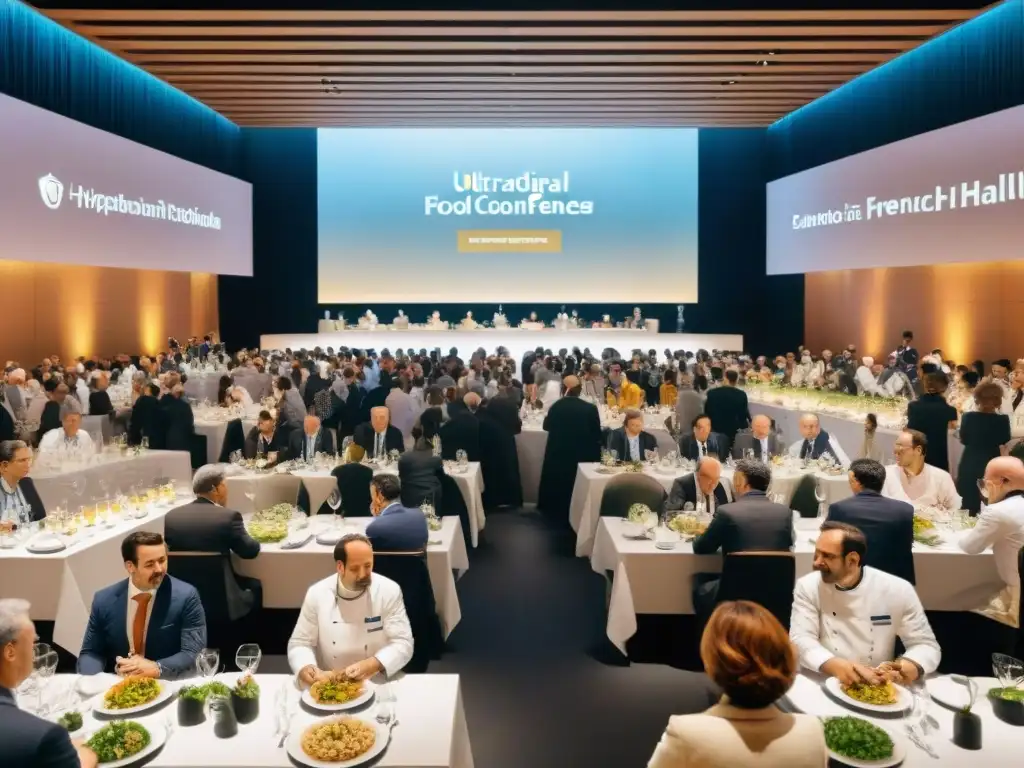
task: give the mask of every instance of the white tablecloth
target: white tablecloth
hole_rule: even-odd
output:
[[[113,423],[108,416],[84,416],[82,419],[82,429],[86,431],[92,438],[95,446],[98,448],[113,436]]]
[[[219,420],[202,420],[196,419],[194,422],[195,432],[206,436],[207,444],[207,463],[218,463],[225,436],[228,422]],[[244,418],[242,422],[243,434],[247,434],[257,423],[256,419]]]
[[[147,765],[157,768],[282,768],[294,765],[284,748],[278,748],[279,736],[276,732],[275,700],[281,690],[288,691],[293,733],[301,731],[323,717],[301,707],[292,676],[257,674],[256,679],[261,688],[259,717],[252,723],[239,725],[238,735],[228,740],[214,736],[212,716],[197,726],[182,727],[178,724],[175,698],[151,712],[130,718],[150,728],[172,724],[172,732],[166,744]],[[394,711],[398,724],[393,731],[390,744],[374,765],[383,768],[474,768],[458,675],[399,675],[390,683]],[[85,727],[91,731],[102,724],[94,715],[87,713]],[[73,677],[60,675],[50,682],[66,689]],[[376,704],[360,711],[372,719],[377,711]],[[235,674],[217,676],[232,685]],[[233,668],[233,660],[221,659]]]
[[[182,451],[149,450],[138,455],[117,455],[103,454],[98,463],[54,473],[42,468],[34,468],[31,476],[45,508],[50,510],[68,500],[72,504],[84,504],[93,499],[101,498],[118,491],[127,491],[133,485],[139,483],[150,486],[156,478],[166,478],[191,484],[192,471],[189,453]],[[85,478],[86,483],[80,496],[76,496],[71,488],[71,482],[77,477]]]
[[[860,711],[841,705],[822,688],[823,676],[802,672],[783,701],[784,705],[796,711],[821,717],[854,715],[866,719],[878,726],[887,729],[905,742],[906,758],[901,765],[907,768],[939,765],[945,768],[974,768],[981,765],[990,768],[1006,768],[1020,764],[1021,729],[1002,722],[994,715],[985,693],[992,687],[998,687],[997,680],[986,678],[979,679],[979,693],[973,710],[982,720],[982,751],[970,751],[962,749],[952,743],[954,711],[934,702],[929,703],[926,713],[938,722],[938,732],[930,731],[927,742],[938,755],[937,761],[906,738],[901,718],[874,718]]]
[[[599,523],[591,560],[593,571],[603,575],[610,571],[613,575],[607,625],[607,637],[625,653],[625,643],[637,631],[636,614],[693,614],[692,587],[694,574],[721,572],[722,555],[694,555],[690,543],[680,542],[674,550],[664,551],[655,549],[653,541],[626,539],[622,520],[605,517]],[[987,604],[988,598],[1003,587],[991,551],[976,555],[965,555],[951,540],[935,549],[914,544],[916,590],[926,610],[967,611]],[[810,541],[815,537],[819,520],[799,521],[796,536],[796,578],[811,572],[814,548]]]
[[[310,498],[309,512],[315,513],[326,500],[336,485],[336,480],[328,471],[303,469],[287,473],[242,473],[228,478],[230,506],[244,513],[265,509],[276,503],[296,503],[300,486],[304,485]],[[479,463],[472,462],[464,474],[450,473],[463,495],[468,511],[471,541],[474,547],[478,546],[479,534],[486,524],[482,498],[483,484],[482,474]],[[397,464],[381,469],[374,469],[375,473],[388,472],[397,475]],[[256,497],[250,502],[245,493],[254,493]]]
[[[594,538],[600,518],[600,508],[604,490],[613,475],[598,473],[600,465],[593,463],[580,463],[578,467],[569,513],[571,525],[577,534],[576,555],[582,557],[589,556],[593,548]],[[816,477],[826,493],[826,504],[830,504],[853,495],[846,475],[829,475],[817,472]],[[806,473],[773,467],[771,491],[785,495],[786,503],[790,501],[798,483]],[[674,481],[688,473],[680,470],[670,475],[644,468],[644,473],[656,479],[669,492]],[[732,480],[733,470],[727,466],[723,466],[722,477]]]
[[[297,608],[301,606],[308,587],[334,571],[336,566],[333,556],[334,545],[322,545],[313,540],[300,549],[282,550],[279,544],[262,544],[259,556],[251,561],[233,557],[236,573],[260,579],[263,587],[263,605],[267,608]],[[456,517],[444,517],[441,531],[430,531],[427,550],[427,563],[437,608],[446,637],[460,621],[461,613],[455,583],[456,576],[460,576],[470,567],[460,520]],[[345,521],[344,532],[363,532],[371,518],[351,518]],[[311,521],[314,527],[334,525],[332,521],[325,515]]]
[[[31,602],[31,616],[34,620],[55,621],[53,641],[73,655],[79,654],[95,592],[125,578],[126,574],[120,551],[121,542],[129,533],[140,530],[164,533],[164,517],[171,508],[188,502],[184,499],[171,504],[151,507],[149,514],[142,519],[128,519],[126,514],[111,528],[100,527],[82,528],[70,540],[63,536],[68,548],[55,554],[35,554],[27,552],[23,546],[9,550],[0,550],[0,598],[21,598]]]

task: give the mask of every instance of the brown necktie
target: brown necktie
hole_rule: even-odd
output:
[[[148,604],[151,598],[150,593],[140,593],[132,598],[137,604],[136,612],[134,617],[132,630],[133,650],[134,654],[140,656],[145,656],[145,630]]]

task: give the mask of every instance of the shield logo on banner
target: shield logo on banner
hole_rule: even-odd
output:
[[[38,184],[41,197],[45,205],[49,208],[53,210],[57,209],[61,204],[64,190],[63,184],[50,173],[38,179]]]

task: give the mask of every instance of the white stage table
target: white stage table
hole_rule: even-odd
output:
[[[679,542],[674,550],[656,550],[653,541],[626,539],[622,520],[613,518],[600,518],[591,559],[592,570],[604,576],[610,571],[612,580],[606,632],[609,639],[624,653],[626,641],[637,632],[637,614],[693,614],[692,601],[693,576],[697,573],[716,573],[721,571],[722,554],[694,555],[691,542]],[[916,590],[926,610],[949,611],[967,611],[984,606],[1004,585],[996,569],[995,560],[990,550],[978,555],[966,555],[950,540],[935,548],[925,547],[917,543],[913,545]],[[811,572],[814,547],[811,542],[816,536],[820,520],[798,521],[795,548],[797,578]],[[951,538],[960,535],[946,533]]]
[[[600,518],[600,508],[604,490],[613,475],[598,472],[600,465],[593,463],[579,463],[569,511],[570,523],[577,534],[576,555],[582,557],[590,556],[593,550],[595,536]],[[824,489],[827,497],[825,503],[830,504],[853,495],[846,474],[830,475],[815,471],[816,477]],[[772,466],[772,492],[782,494],[788,504],[798,483],[806,473]],[[644,474],[656,479],[669,492],[675,480],[691,473],[680,469],[670,476],[645,467]],[[722,476],[731,482],[734,470],[723,465]]]
[[[264,349],[307,349],[345,346],[351,349],[374,349],[379,352],[385,348],[393,352],[398,348],[415,350],[440,348],[445,355],[454,346],[464,360],[468,360],[474,350],[481,347],[491,354],[500,346],[506,347],[519,367],[525,353],[540,346],[557,352],[560,348],[589,347],[597,359],[604,347],[613,347],[627,357],[634,348],[657,350],[660,356],[665,348],[695,352],[699,349],[743,350],[743,336],[735,334],[694,334],[656,333],[644,330],[618,329],[577,329],[562,331],[551,328],[533,331],[518,328],[438,331],[422,329],[394,330],[383,328],[368,331],[354,328],[334,332],[261,335],[260,346]]]
[[[286,691],[292,732],[300,732],[325,716],[304,708],[299,702],[300,694],[291,675],[256,674],[256,680],[261,689],[259,717],[250,724],[239,724],[238,735],[227,740],[214,736],[212,716],[197,726],[183,727],[178,724],[176,698],[150,711],[130,718],[150,728],[171,725],[169,740],[146,764],[158,768],[289,768],[294,765],[284,748],[277,747],[281,736],[277,731],[275,702],[282,691]],[[473,760],[458,675],[399,675],[389,683],[397,723],[387,748],[373,764],[382,768],[473,768]],[[59,675],[49,681],[46,696],[50,700],[66,701],[66,693],[78,677],[74,675]],[[91,712],[85,715],[85,728],[91,732],[104,723]],[[237,672],[216,676],[231,686],[237,678]],[[377,704],[358,711],[373,719],[377,711]],[[167,684],[176,687],[201,681],[191,679]],[[222,657],[221,662],[233,668],[233,658]],[[107,675],[112,686],[118,678]]]
[[[275,609],[301,607],[308,587],[337,569],[333,555],[334,545],[321,545],[315,539],[299,549],[283,550],[279,544],[262,544],[259,557],[249,560],[233,557],[233,567],[238,574],[260,579],[263,587],[263,607]],[[456,517],[444,517],[441,530],[428,532],[427,563],[439,618],[446,638],[460,621],[461,614],[455,582],[470,566],[460,520]],[[344,532],[363,532],[373,518],[348,518],[344,525]],[[323,515],[311,519],[312,532],[333,526],[334,521]]]

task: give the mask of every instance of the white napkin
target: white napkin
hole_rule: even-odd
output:
[[[58,536],[50,532],[46,531],[37,534],[28,541],[26,548],[30,550],[53,552],[59,551],[65,548],[65,546]]]
[[[293,549],[302,547],[312,539],[313,535],[307,528],[292,532],[280,544],[280,549]]]
[[[316,537],[316,543],[323,545],[335,545],[344,536],[343,531],[327,529],[319,533]]]

